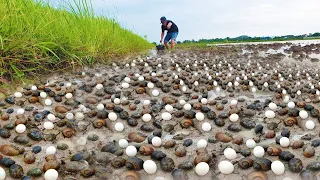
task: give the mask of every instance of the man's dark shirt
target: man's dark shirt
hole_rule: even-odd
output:
[[[179,31],[177,25],[170,20],[167,20],[167,24],[172,23],[171,27],[169,28],[171,29],[167,29],[167,27],[163,25],[162,25],[161,29],[162,27],[162,32],[165,32],[163,31],[168,30],[168,33],[174,32],[178,32]]]

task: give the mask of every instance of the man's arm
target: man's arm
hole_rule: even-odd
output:
[[[161,36],[160,43],[162,43],[164,35],[164,32],[161,32]]]
[[[167,29],[170,29],[172,25],[172,23],[170,21],[167,25]]]

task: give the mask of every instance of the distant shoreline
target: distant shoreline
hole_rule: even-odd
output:
[[[234,45],[255,44],[264,44],[281,43],[286,43],[291,42],[291,43],[293,42],[298,44],[300,43],[304,43],[308,42],[308,44],[311,43],[320,43],[320,39],[307,39],[303,40],[294,40],[278,41],[263,41],[255,42],[257,41],[249,42],[242,42],[236,43],[238,42],[221,43],[207,43],[206,46],[217,46],[230,45],[230,44]]]

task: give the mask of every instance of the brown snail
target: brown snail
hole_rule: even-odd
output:
[[[247,178],[249,180],[268,180],[267,175],[265,173],[257,171],[254,171],[250,173]]]
[[[24,152],[24,149],[9,145],[5,145],[7,144],[0,146],[0,151],[3,155],[12,156],[16,156]]]
[[[239,167],[243,169],[247,169],[253,166],[253,160],[251,158],[247,157],[245,158],[240,159],[238,163]]]
[[[217,134],[216,132],[215,138],[219,141],[226,143],[230,142],[230,140],[231,142],[233,138],[230,136],[222,132],[218,132]]]
[[[111,163],[111,165],[115,168],[120,168],[124,166],[125,166],[126,162],[127,161],[123,158],[121,157],[117,157],[113,159]]]
[[[74,129],[70,128],[64,128],[62,131],[64,137],[69,138],[71,138],[74,134],[75,136],[76,131]]]
[[[273,163],[269,160],[265,158],[257,158],[254,160],[253,167],[255,169],[261,171],[267,171],[271,169],[271,163]]]
[[[35,155],[31,152],[28,152],[28,153],[24,155],[24,161],[26,164],[30,164],[34,163],[36,158],[35,159]]]
[[[281,149],[280,147],[275,145],[272,145],[267,148],[267,153],[272,156],[278,156],[282,150]]]
[[[294,117],[289,117],[283,120],[283,121],[286,126],[292,126],[296,124],[297,124],[297,119]]]
[[[182,128],[188,128],[192,126],[194,126],[193,120],[191,119],[184,119],[180,121],[180,124]]]
[[[293,158],[289,160],[288,165],[290,171],[295,172],[300,172],[303,168],[302,161],[300,159],[296,158]]]
[[[143,142],[146,138],[140,134],[135,132],[130,132],[128,135],[128,139],[130,142],[134,142],[139,143]]]
[[[304,148],[303,151],[303,155],[308,158],[310,158],[314,156],[315,155],[315,151],[314,147],[310,146],[308,146]]]
[[[178,146],[175,148],[175,152],[176,156],[181,157],[182,157],[186,156],[187,150],[186,152],[186,147],[184,146],[180,146],[182,145]]]
[[[291,144],[292,149],[298,149],[303,147],[304,145],[304,141],[300,140],[293,142],[292,146]]]
[[[143,165],[144,161],[141,159],[137,157],[129,157],[127,160],[125,165],[127,169],[132,170],[139,171],[139,170],[143,169]]]
[[[171,148],[175,146],[176,145],[176,141],[172,139],[165,141],[163,146],[164,146],[165,149]]]
[[[100,128],[104,127],[106,123],[104,119],[97,119],[92,122],[92,123],[95,128]]]
[[[130,170],[131,171],[124,171],[120,176],[120,180],[140,180],[140,178],[138,174],[134,171]]]
[[[96,171],[95,169],[91,168],[87,168],[80,171],[81,176],[86,177],[90,177],[94,175],[95,175]]]
[[[276,134],[275,135],[275,131],[271,130],[269,130],[265,132],[265,138],[270,139],[274,138]]]
[[[150,145],[142,145],[139,149],[140,154],[143,155],[147,156],[151,155],[154,150],[154,148]]]

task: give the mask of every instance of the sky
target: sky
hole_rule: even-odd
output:
[[[164,16],[176,23],[179,29],[178,41],[233,37],[237,37],[242,35],[257,36],[297,35],[320,32],[320,13],[319,9],[320,5],[320,0],[92,0],[92,4],[96,15],[100,15],[115,19],[125,28],[130,30],[139,35],[144,36],[151,42],[159,42],[161,30],[160,17]],[[59,7],[59,0],[49,0],[54,7]]]

